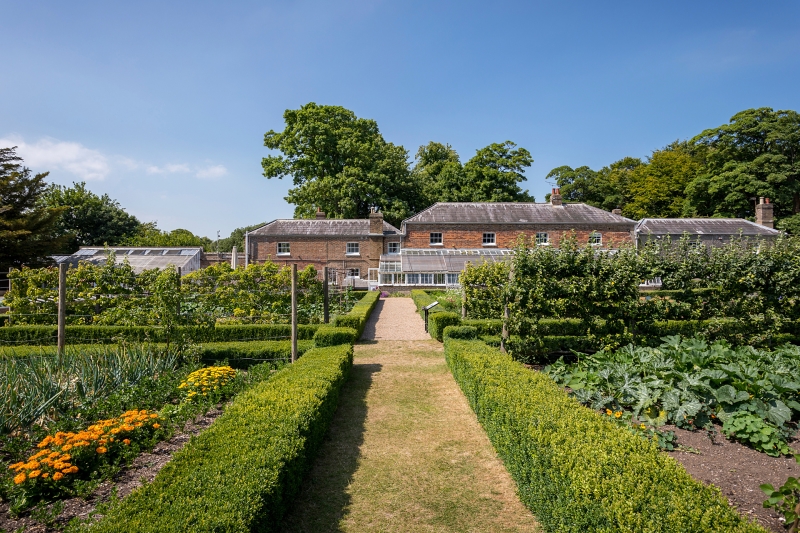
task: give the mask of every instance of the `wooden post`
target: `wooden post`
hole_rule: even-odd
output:
[[[57,349],[58,355],[62,355],[65,347],[65,331],[66,309],[66,282],[67,264],[62,262],[59,266],[58,304],[57,333]]]
[[[506,293],[504,305],[504,311],[500,349],[502,353],[507,353],[507,344],[509,336],[508,325],[510,314],[508,303],[508,293],[506,288]],[[514,265],[512,260],[509,276],[509,286],[512,284],[514,275]]]
[[[329,323],[329,271],[327,266],[323,268],[323,307],[324,323],[327,324]]]
[[[466,319],[467,318],[466,305],[466,290],[464,286],[462,284],[462,302],[461,315],[462,319]]]
[[[291,278],[291,362],[294,363],[297,358],[297,333],[298,329],[297,320],[297,265],[296,263],[292,265]]]

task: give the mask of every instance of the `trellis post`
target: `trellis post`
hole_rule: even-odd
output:
[[[67,264],[62,262],[59,266],[58,297],[57,333],[57,352],[59,356],[63,354],[65,346],[65,330],[66,308],[66,282]]]
[[[329,323],[329,271],[326,265],[323,269],[323,308],[324,322],[325,324]]]
[[[297,338],[298,334],[297,313],[297,264],[293,264],[291,272],[291,362],[294,363],[297,358]]]

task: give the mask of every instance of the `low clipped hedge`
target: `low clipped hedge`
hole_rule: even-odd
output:
[[[378,301],[380,297],[380,292],[376,291],[368,291],[354,306],[348,314],[334,317],[333,327],[342,327],[356,329],[359,339],[362,335],[367,321]]]
[[[174,533],[189,531],[222,531],[229,532],[276,531],[299,488],[304,475],[313,460],[336,408],[340,389],[352,367],[353,350],[351,345],[311,349],[294,364],[278,372],[270,379],[240,394],[213,425],[192,439],[158,474],[153,482],[145,485],[110,509],[91,531],[99,533]]]
[[[655,533],[726,532],[766,532],[761,527],[750,523],[730,507],[718,489],[698,483],[673,459],[659,451],[655,444],[617,426],[570,398],[547,376],[527,369],[507,356],[481,342],[446,338],[445,353],[448,365],[498,453],[517,484],[520,497],[547,532],[632,532],[647,531]]]
[[[419,289],[415,289],[411,291],[411,297],[416,307],[418,313],[422,314],[422,308],[429,305],[437,300],[430,295],[424,290]],[[437,313],[444,311],[435,307],[428,313]]]
[[[461,318],[459,314],[448,312],[439,312],[441,313],[429,314],[428,321],[428,330],[431,337],[441,342],[443,341],[443,337],[444,329],[449,326],[457,326],[461,325]]]
[[[470,326],[451,326],[453,325],[445,327],[443,334],[443,338],[445,339],[449,338],[467,340],[474,340],[479,338],[479,334],[477,328]]]
[[[326,326],[318,329],[314,336],[313,342],[316,347],[320,347],[337,346],[343,344],[354,344],[358,339],[358,333],[355,329],[347,327],[334,327]]]
[[[172,333],[172,340],[183,338],[196,342],[218,342],[291,339],[291,324],[266,324],[264,325],[220,325],[215,327],[185,326],[176,327]],[[66,342],[70,344],[91,344],[114,343],[121,339],[133,342],[165,342],[167,335],[163,328],[152,326],[65,326]],[[0,344],[20,344],[55,345],[57,341],[57,326],[28,325],[0,327]],[[298,325],[298,339],[310,341],[319,325]]]
[[[235,368],[245,368],[264,361],[289,361],[291,357],[291,341],[252,341],[244,342],[203,343],[198,349],[200,359],[204,362],[213,362],[227,360],[229,365]],[[298,340],[298,358],[316,345],[313,340]]]
[[[474,327],[478,330],[478,335],[500,335],[502,332],[503,319],[462,319],[462,325]]]

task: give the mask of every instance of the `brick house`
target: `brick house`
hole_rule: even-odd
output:
[[[399,230],[383,220],[383,215],[378,212],[370,213],[369,219],[327,219],[325,213],[318,212],[315,219],[278,219],[245,234],[245,263],[270,261],[283,265],[297,264],[299,269],[311,265],[320,270],[324,267],[333,268],[347,276],[366,279],[370,268],[377,269],[381,255],[399,252],[401,237]]]
[[[634,246],[635,221],[623,217],[617,212],[609,212],[584,204],[577,203],[563,204],[559,189],[554,189],[549,203],[494,203],[480,202],[458,203],[437,203],[402,223],[402,247],[400,255],[382,255],[379,271],[379,285],[445,286],[458,285],[458,275],[468,262],[476,263],[507,260],[520,237],[537,245],[558,247],[562,239],[568,236],[576,238],[579,243],[588,244],[600,250],[614,250],[624,246]]]

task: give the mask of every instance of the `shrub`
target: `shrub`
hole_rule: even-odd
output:
[[[479,335],[500,335],[502,332],[502,326],[503,322],[502,319],[466,319],[462,320],[462,325],[475,327],[477,330]]]
[[[444,329],[449,326],[461,326],[461,316],[455,313],[441,312],[442,313],[429,314],[428,323],[428,330],[432,338],[442,342]]]
[[[355,329],[348,327],[320,327],[313,338],[315,347],[320,347],[337,346],[343,344],[352,344],[356,342],[358,338],[358,333]]]
[[[450,338],[466,340],[473,340],[478,338],[478,329],[472,326],[448,326],[444,329],[443,336],[444,339]]]
[[[290,339],[291,326],[286,324],[270,325],[222,325],[214,327],[187,326],[177,327],[172,330],[171,340],[182,338],[196,342],[213,342]],[[165,342],[168,334],[164,328],[149,326],[66,326],[65,331],[67,344],[110,344],[122,339],[131,342]],[[57,341],[57,326],[33,326],[0,327],[0,344],[56,345]],[[298,325],[298,339],[311,340],[319,325]]]
[[[333,327],[342,327],[355,329],[357,333],[356,341],[362,335],[367,321],[373,310],[380,298],[380,293],[376,291],[367,291],[364,295],[353,307],[351,311],[346,315],[336,316],[333,321]]]
[[[718,489],[698,483],[673,459],[659,452],[655,444],[614,425],[595,412],[581,406],[545,375],[524,368],[509,357],[478,341],[465,341],[448,338],[444,343],[448,365],[493,444],[518,486],[521,499],[532,511],[546,531],[573,532],[649,531],[654,532],[710,532],[714,531],[765,532],[758,526],[750,523],[730,508]]]
[[[422,308],[431,304],[437,300],[426,291],[419,289],[411,290],[411,297],[418,311],[422,315],[423,313]],[[445,310],[437,306],[430,310],[429,314],[443,312]]]
[[[262,341],[240,342],[204,343],[198,349],[198,353],[201,360],[206,363],[211,362],[227,360],[233,368],[246,368],[254,364],[266,361],[287,361],[291,359],[291,341]],[[298,345],[298,357],[303,355],[307,351],[314,347],[314,342],[310,340],[299,340]]]
[[[277,530],[313,459],[336,409],[340,389],[352,365],[352,345],[312,349],[294,364],[276,373],[274,377],[240,394],[213,425],[193,439],[161,470],[152,483],[144,486],[110,509],[101,522],[91,530],[97,532],[156,532],[211,531],[244,532]]]

